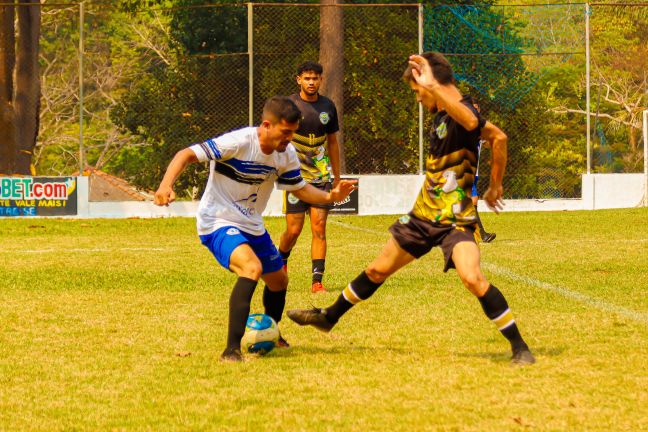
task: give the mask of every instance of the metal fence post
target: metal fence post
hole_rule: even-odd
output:
[[[423,137],[424,129],[423,131],[424,113],[423,107],[421,103],[418,104],[419,114],[419,165],[418,174],[424,174],[424,157],[423,144],[424,140]],[[418,8],[418,53],[421,54],[424,48],[424,27],[423,23],[424,19],[424,6],[419,3]]]
[[[587,174],[591,174],[591,121],[590,92],[590,22],[591,8],[588,2],[585,5],[585,33],[586,55],[586,129],[587,133],[586,140],[587,162]]]
[[[644,207],[648,207],[648,109],[643,112],[643,135],[644,157],[644,192],[643,203]]]
[[[249,126],[253,126],[254,120],[254,95],[253,97],[254,86],[253,82],[254,76],[253,49],[253,3],[249,2],[247,5],[248,12],[247,17],[247,36],[249,64],[248,72],[249,90]]]
[[[84,66],[83,62],[84,52],[84,11],[84,2],[79,2],[79,69],[78,73],[79,77],[79,175],[83,176],[85,162],[83,129],[84,127],[83,107],[84,97],[83,70]]]

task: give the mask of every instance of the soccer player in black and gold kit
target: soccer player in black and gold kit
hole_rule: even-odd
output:
[[[483,197],[489,207],[498,212],[502,205],[502,183],[506,162],[506,135],[496,126],[482,118],[468,98],[462,96],[456,86],[451,67],[445,57],[437,52],[411,56],[404,78],[416,94],[417,100],[433,113],[437,113],[431,134],[430,153],[426,162],[426,178],[411,212],[400,219],[390,227],[391,237],[378,257],[355,279],[343,291],[335,303],[326,309],[294,310],[286,312],[289,318],[301,325],[311,325],[328,333],[341,317],[357,303],[369,298],[388,277],[407,264],[424,255],[438,245],[444,254],[444,271],[454,267],[463,283],[478,299],[485,313],[511,345],[513,364],[531,364],[536,361],[519,331],[504,295],[493,285],[487,281],[480,268],[480,252],[476,241],[480,235],[476,231],[476,213],[470,194],[477,167],[479,138],[489,141],[492,146],[492,157],[490,185]]]
[[[324,191],[328,191],[335,187],[340,180],[339,147],[336,134],[339,130],[338,117],[335,105],[329,98],[318,94],[322,79],[323,67],[319,64],[309,60],[298,67],[296,80],[300,88],[300,92],[289,96],[302,112],[299,129],[295,132],[292,142],[300,161],[302,178],[310,184]],[[315,205],[299,200],[293,193],[288,192],[284,194],[284,210],[287,226],[280,239],[279,251],[286,266],[288,258],[302,231],[306,212],[309,212],[312,235],[311,253],[312,265],[312,279],[311,292],[316,293],[325,291],[322,281],[325,268],[326,246],[326,225],[328,213],[333,205]]]

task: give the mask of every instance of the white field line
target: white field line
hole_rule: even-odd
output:
[[[340,226],[348,229],[357,231],[364,232],[371,234],[385,235],[385,236],[389,235],[389,231],[386,229],[381,231],[369,229],[368,228],[360,227],[340,222],[332,219],[328,219],[327,222],[328,223]]]
[[[515,281],[524,283],[528,285],[559,294],[565,297],[594,307],[602,311],[614,313],[641,323],[648,324],[648,314],[639,312],[620,306],[612,304],[576,291],[573,291],[567,288],[552,284],[536,279],[522,275],[517,274],[510,270],[493,264],[482,262],[482,267],[494,273]]]
[[[506,242],[507,245],[514,244],[521,244],[533,246],[538,245],[564,245],[572,243],[574,244],[595,243],[600,243],[602,240],[592,239],[580,239],[571,241],[567,240],[560,239],[550,240],[523,240],[507,239]],[[614,242],[616,244],[620,243],[625,244],[644,243],[648,243],[648,238],[644,239],[615,239]]]
[[[531,286],[556,293],[566,298],[588,305],[605,312],[610,312],[644,324],[648,324],[648,314],[636,311],[620,306],[615,305],[602,300],[567,288],[552,284],[530,277],[518,274],[509,269],[482,261],[482,268],[511,280],[524,283]],[[388,231],[381,231],[358,227],[335,221],[330,221],[337,225],[352,230],[360,231],[375,234],[384,234]]]
[[[64,248],[32,250],[0,250],[0,253],[15,254],[34,254],[57,253],[81,253],[104,252],[127,251],[164,251],[164,248],[150,248],[142,247],[140,248],[113,248],[115,249],[107,248]]]
[[[526,240],[506,239],[506,245],[514,244],[537,245],[555,245],[553,244],[563,245],[569,243],[576,243],[580,244],[587,243],[600,243],[600,240],[592,239],[583,239],[575,240],[572,242],[560,239],[552,240]],[[383,234],[386,236],[390,234],[386,227],[383,231],[382,231],[359,227],[334,220],[328,219],[327,223],[334,224],[349,229],[374,234]],[[615,239],[614,243],[648,243],[648,238],[642,239]],[[393,219],[396,221],[397,217]]]

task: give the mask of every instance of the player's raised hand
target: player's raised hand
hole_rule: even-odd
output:
[[[176,199],[176,195],[171,187],[167,186],[160,185],[154,196],[154,203],[159,206],[167,206]]]
[[[483,194],[483,198],[488,208],[498,214],[504,208],[503,193],[503,188],[501,185],[497,187],[489,187],[487,191]]]
[[[439,85],[438,81],[434,77],[432,70],[427,60],[423,57],[419,55],[411,55],[409,58],[409,64],[412,68],[412,74],[417,84],[421,86],[426,88],[431,89]]]
[[[356,186],[359,180],[340,180],[337,186],[331,190],[330,195],[332,202],[339,202],[346,198],[352,191],[356,189]]]

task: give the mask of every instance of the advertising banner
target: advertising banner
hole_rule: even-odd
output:
[[[77,182],[75,177],[0,177],[0,217],[41,216],[52,216],[77,215]]]

